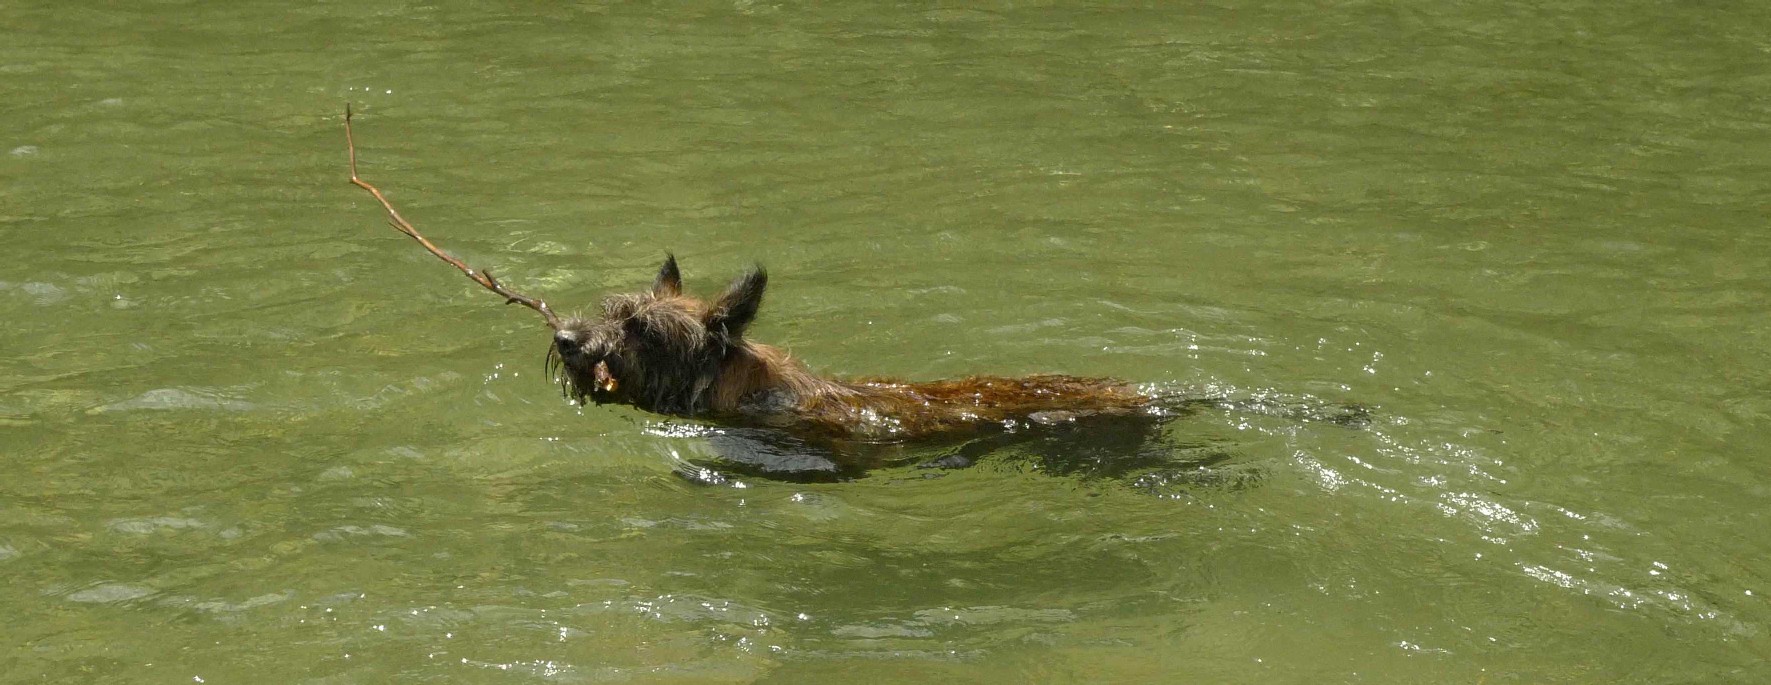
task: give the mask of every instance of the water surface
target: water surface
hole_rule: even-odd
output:
[[[1763,682],[1771,677],[1771,476],[1767,476],[1771,162],[1771,12],[1751,3],[1283,3],[1164,5],[592,4],[556,7],[168,2],[88,8],[27,0],[0,8],[0,233],[11,267],[0,275],[0,568],[4,682],[1071,682]],[[672,477],[673,465],[710,455],[704,438],[630,409],[571,407],[540,373],[547,331],[383,226],[371,199],[346,184],[339,113],[356,103],[363,171],[444,247],[565,311],[646,282],[668,249],[701,293],[761,261],[775,278],[755,338],[786,346],[821,372],[916,377],[1047,372],[1104,375],[1230,397],[1364,402],[1378,412],[1366,431],[1223,410],[1170,424],[1179,459],[1210,455],[1207,466],[1146,479],[1055,475],[1009,453],[940,477],[902,468],[850,483],[700,487]]]

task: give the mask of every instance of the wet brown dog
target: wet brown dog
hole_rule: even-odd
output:
[[[700,419],[733,429],[715,434],[714,444],[726,462],[772,476],[796,477],[853,475],[894,460],[901,451],[884,448],[906,444],[949,446],[983,438],[1111,426],[1147,436],[1173,409],[1156,406],[1154,397],[1113,379],[1046,375],[1015,378],[981,377],[914,383],[885,379],[842,380],[817,376],[782,350],[747,339],[745,332],[760,312],[768,275],[759,267],[737,279],[717,297],[707,302],[684,294],[676,258],[667,257],[649,291],[613,295],[604,299],[600,316],[562,319],[548,354],[548,368],[574,401],[628,405],[662,415]],[[966,456],[950,454],[929,462],[950,467],[970,462]]]
[[[1106,414],[1149,413],[1151,398],[1116,380],[1049,375],[1018,378],[979,377],[920,383],[875,379],[845,381],[816,376],[782,350],[746,339],[745,332],[758,315],[768,279],[760,267],[742,276],[710,303],[683,294],[678,264],[672,256],[664,262],[650,291],[610,296],[604,300],[600,318],[566,318],[556,332],[548,363],[574,400],[631,405],[653,413],[786,429],[838,439],[879,441],[912,439],[1024,423],[1047,424]]]

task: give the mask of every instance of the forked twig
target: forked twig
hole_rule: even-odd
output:
[[[417,241],[432,254],[454,266],[480,285],[506,298],[507,303],[521,304],[540,313],[552,329],[559,330],[561,325],[558,318],[544,301],[522,295],[505,287],[495,279],[489,271],[476,270],[443,251],[425,237],[411,224],[405,220],[378,188],[359,178],[356,166],[356,153],[351,125],[352,112],[347,102],[344,120],[349,156],[350,182],[372,194],[385,209],[392,227]]]

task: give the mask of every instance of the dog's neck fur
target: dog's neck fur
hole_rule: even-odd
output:
[[[854,389],[847,384],[817,376],[783,350],[772,346],[748,341],[730,351],[705,410],[715,415],[740,413],[747,407],[759,409],[763,407],[803,408],[818,398],[854,395]]]

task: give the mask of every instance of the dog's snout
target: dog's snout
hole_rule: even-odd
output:
[[[557,348],[562,352],[569,352],[575,350],[578,344],[577,336],[573,333],[568,331],[558,331],[554,337],[554,341]]]

